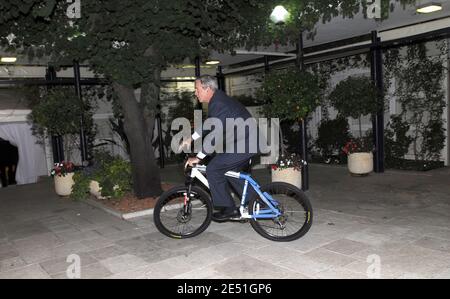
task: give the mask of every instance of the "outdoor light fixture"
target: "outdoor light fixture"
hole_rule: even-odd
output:
[[[417,8],[417,12],[420,13],[424,14],[436,12],[442,10],[442,6],[441,4],[433,3],[429,3],[424,5],[423,5]]]
[[[17,58],[15,57],[1,57],[0,61],[4,63],[13,63],[17,61]]]
[[[206,61],[206,65],[215,65],[220,64],[220,61],[216,60],[209,60],[211,61]]]
[[[276,24],[280,24],[284,23],[287,19],[289,15],[289,12],[282,6],[280,5],[275,7],[271,15],[270,16],[271,21],[275,23]]]

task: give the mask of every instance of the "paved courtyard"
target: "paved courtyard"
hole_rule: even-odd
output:
[[[289,243],[275,243],[260,237],[249,224],[233,223],[214,223],[201,235],[193,239],[179,240],[170,239],[158,233],[150,217],[137,218],[126,222],[82,202],[74,202],[54,195],[52,180],[44,180],[38,184],[0,188],[0,278],[68,278],[67,274],[72,275],[77,256],[80,256],[81,278],[333,278],[450,278],[450,168],[423,173],[388,171],[383,175],[373,174],[368,177],[350,177],[344,167],[311,165],[311,189],[308,193],[315,212],[313,225],[309,233],[300,239]],[[167,181],[176,182],[183,178],[175,167],[163,169],[163,178]],[[264,182],[268,180],[268,170],[255,171],[255,177]]]

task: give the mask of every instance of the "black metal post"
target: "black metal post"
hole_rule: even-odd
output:
[[[303,166],[301,171],[302,185],[302,190],[306,191],[309,190],[309,171],[307,151],[307,120],[303,118],[300,122],[301,146],[301,153],[302,159],[306,162]],[[303,31],[301,31],[299,37],[297,45],[297,57],[296,64],[300,71],[304,71],[305,67],[304,62],[304,52],[303,35]]]
[[[381,40],[378,36],[376,31],[372,31],[371,63],[371,73],[372,79],[375,83],[378,90],[380,94],[378,109],[377,114],[372,117],[373,130],[375,150],[374,161],[374,171],[377,173],[383,173],[385,169],[384,164],[385,155],[384,150],[384,105],[383,66],[382,55]]]
[[[165,154],[162,129],[161,109],[161,105],[159,104],[158,104],[158,109],[159,113],[156,116],[158,133],[159,151],[160,158],[159,160],[160,168],[164,168],[165,166]],[[159,101],[161,100],[159,99],[158,99]]]
[[[225,77],[223,73],[223,69],[222,66],[218,66],[217,73],[216,78],[217,76],[218,86],[219,90],[221,90],[225,92],[226,90]]]
[[[197,56],[195,59],[195,76],[198,77],[201,75],[200,61],[200,57]]]
[[[302,71],[303,71],[305,67],[304,62],[304,48],[303,35],[303,31],[300,32],[300,33],[298,42],[296,46],[297,50],[297,56],[296,63],[298,68]]]
[[[270,72],[270,67],[269,58],[266,54],[266,56],[264,56],[264,70],[266,74]]]
[[[84,103],[82,97],[81,86],[80,79],[81,81],[79,61],[74,61],[74,65],[73,66],[74,70],[75,84],[75,90],[81,106],[81,110],[82,112],[80,116],[80,147],[82,162],[84,166],[88,159],[88,155],[86,138],[84,130]]]
[[[63,137],[61,136],[51,136],[52,146],[53,157],[54,163],[58,163],[64,161],[64,154]],[[56,72],[53,66],[48,66],[46,70],[46,81],[52,81],[56,80]],[[47,90],[51,90],[52,86],[53,85],[47,85]]]
[[[195,77],[197,78],[201,76],[201,70],[200,61],[200,57],[197,56],[195,59]],[[199,102],[197,102],[197,106],[196,109],[198,109],[202,110],[203,108],[201,103]]]

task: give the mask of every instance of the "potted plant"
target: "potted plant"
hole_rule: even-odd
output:
[[[92,106],[85,100],[82,105],[75,93],[73,88],[63,87],[55,87],[49,90],[41,90],[39,97],[30,101],[31,112],[28,117],[31,127],[33,135],[37,136],[40,143],[44,143],[49,137],[54,136],[61,137],[63,141],[64,157],[66,161],[72,161],[76,159],[73,155],[73,151],[79,147],[79,135],[81,128],[81,116],[83,113],[84,121],[84,129],[89,142],[95,136],[95,132],[92,115]],[[55,175],[55,182],[61,181],[62,179],[69,180],[66,176]],[[56,165],[54,171],[62,167],[63,171],[65,166],[56,166],[60,164],[65,165],[73,162],[61,162]],[[69,173],[70,180],[72,180],[73,173]],[[62,192],[68,196],[67,191]],[[55,184],[55,188],[58,188]]]
[[[347,118],[351,117],[358,120],[359,126],[359,136],[353,138],[348,142],[344,148],[344,152],[348,153],[348,165],[350,173],[358,175],[364,175],[373,171],[373,163],[372,142],[367,138],[363,137],[361,118],[364,116],[376,113],[378,106],[378,92],[374,84],[370,78],[363,76],[350,76],[345,80],[340,82],[330,94],[329,99],[331,103],[338,111],[340,116]]]
[[[300,122],[308,117],[309,113],[311,112],[319,105],[321,96],[321,90],[317,76],[305,71],[301,71],[296,68],[290,68],[285,70],[269,73],[264,80],[260,92],[260,98],[264,99],[264,103],[262,107],[262,112],[266,117],[275,118],[279,118],[280,123],[289,121]],[[301,173],[302,161],[299,156],[288,152],[284,140],[280,125],[281,144],[281,152],[276,163],[272,167],[272,181],[284,181],[293,182],[297,187],[301,188]]]
[[[74,175],[75,167],[73,163],[68,161],[64,161],[59,163],[55,163],[55,165],[51,172],[51,175],[54,179],[55,190],[58,195],[63,196],[68,196],[71,194],[74,183],[73,177]]]
[[[286,182],[298,187],[301,187],[301,169],[303,165],[303,161],[299,155],[293,153],[286,156],[281,154],[280,156],[275,164],[271,165],[272,177],[272,182],[279,181]]]
[[[42,91],[39,98],[31,101],[30,105],[31,111],[28,118],[32,126],[32,133],[39,138],[41,143],[51,136],[59,136],[63,137],[64,145],[64,150],[65,160],[72,160],[72,153],[74,149],[78,147],[78,139],[81,127],[80,121],[82,113],[84,115],[85,129],[87,133],[93,126],[92,113],[88,104],[82,106],[73,89],[65,87],[56,87],[47,91]]]
[[[352,175],[366,175],[373,171],[373,156],[371,143],[368,138],[351,138],[346,144],[343,149],[343,151],[348,157],[348,169]]]

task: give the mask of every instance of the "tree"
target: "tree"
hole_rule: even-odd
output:
[[[366,1],[352,0],[347,1],[331,0],[317,1],[309,0],[269,1],[247,0],[127,0],[75,0],[68,4],[66,0],[2,0],[0,4],[0,45],[9,50],[26,52],[31,56],[47,56],[54,65],[72,64],[73,60],[88,63],[94,71],[110,80],[124,114],[124,129],[129,141],[135,194],[140,198],[159,195],[161,191],[159,171],[156,164],[151,143],[160,87],[161,71],[169,66],[197,56],[206,57],[211,50],[230,51],[244,45],[249,48],[258,45],[269,45],[275,38],[281,43],[297,40],[299,29],[305,30],[312,29],[320,19],[327,21],[340,14],[353,16]],[[281,28],[270,23],[269,15],[277,4],[284,4],[291,12],[291,21]],[[68,8],[76,8],[78,2],[80,18],[69,19]],[[141,87],[140,99],[135,98],[134,89]]]
[[[341,116],[346,117],[351,117],[358,120],[359,124],[359,138],[362,138],[361,117],[371,114],[373,115],[378,110],[378,100],[379,94],[375,85],[370,78],[363,76],[351,76],[346,79],[338,83],[334,90],[329,94],[329,99],[331,103],[338,111]]]

